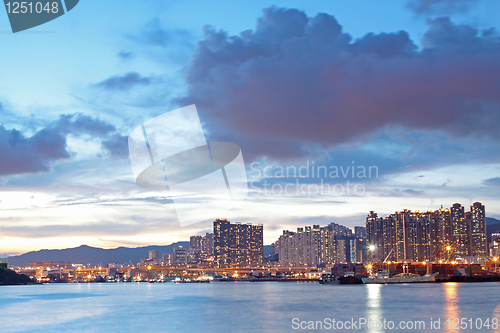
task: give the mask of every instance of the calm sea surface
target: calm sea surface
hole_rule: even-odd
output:
[[[0,286],[0,332],[294,332],[301,331],[370,332],[461,332],[500,332],[492,323],[500,320],[500,283],[465,283],[394,285],[320,285],[316,283],[245,282],[229,283],[203,284],[150,284],[146,283],[92,284],[55,284],[32,286]],[[386,329],[358,327],[363,320],[370,321],[371,325],[386,320]],[[447,318],[465,318],[466,330],[460,330],[456,320],[448,330]],[[353,329],[327,329],[333,324],[332,319],[348,325],[356,324]],[[440,328],[431,329],[431,317],[434,322],[440,318]],[[423,321],[426,329],[417,329],[414,321]],[[397,328],[401,321],[405,322],[403,327],[415,326],[413,330]],[[395,326],[392,331],[387,326],[391,320]],[[302,328],[313,327],[309,321],[313,321],[315,330]],[[476,326],[483,323],[482,330]],[[490,329],[484,326],[490,323]]]

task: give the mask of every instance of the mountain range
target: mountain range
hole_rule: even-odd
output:
[[[8,264],[13,266],[24,267],[28,266],[30,261],[60,261],[76,263],[80,263],[89,266],[100,266],[105,267],[109,263],[115,263],[119,264],[130,263],[138,263],[143,258],[147,258],[150,250],[155,250],[159,252],[160,259],[164,253],[173,253],[173,249],[180,246],[189,248],[190,243],[186,241],[181,241],[165,246],[147,246],[134,248],[122,247],[111,249],[104,249],[82,245],[78,247],[72,248],[53,250],[43,250],[27,252],[21,255],[8,257]],[[268,256],[271,252],[270,246],[264,246],[264,256]]]
[[[181,246],[189,249],[190,242],[185,241],[181,241],[164,246],[147,246],[134,248],[122,247],[111,249],[106,249],[82,245],[78,247],[65,249],[32,251],[20,255],[8,257],[8,265],[23,267],[28,266],[30,261],[62,261],[82,264],[92,266],[101,266],[105,267],[108,263],[115,263],[119,264],[140,262],[141,258],[147,258],[150,250],[158,250],[160,258],[165,253],[172,253],[174,248]],[[491,242],[491,233],[500,233],[500,220],[494,218],[486,217],[488,245]],[[264,248],[264,257],[271,255],[271,247],[267,244]]]
[[[158,250],[160,258],[165,253],[172,253],[174,248],[181,246],[189,249],[189,242],[180,241],[166,246],[147,246],[134,248],[122,247],[111,249],[106,249],[82,245],[78,247],[65,249],[32,251],[16,256],[11,256],[7,259],[9,265],[23,267],[28,266],[30,261],[60,261],[76,263],[92,266],[101,266],[105,267],[109,263],[113,263],[122,264],[131,262],[134,263],[140,262],[141,258],[148,258],[150,250]]]

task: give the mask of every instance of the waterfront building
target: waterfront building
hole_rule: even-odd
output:
[[[478,202],[474,202],[470,208],[471,216],[471,228],[470,226],[471,234],[471,240],[470,242],[472,251],[476,251],[476,253],[472,253],[472,255],[476,255],[487,256],[487,248],[486,225],[485,206]]]
[[[468,242],[470,245],[470,227],[471,215],[465,213],[464,208],[460,203],[456,203],[452,205],[451,209],[452,236],[454,250],[453,255],[458,258],[462,258],[471,255],[469,247],[467,246]]]
[[[366,220],[366,224],[367,242],[369,246],[369,261],[378,261],[384,254],[384,244],[390,244],[393,246],[394,241],[392,239],[384,241],[384,235],[389,236],[389,234],[384,233],[384,219],[378,216],[374,211],[370,211],[368,215]]]
[[[241,265],[249,266],[256,265],[261,265],[263,261],[263,225],[242,224],[238,222],[234,223],[230,223],[227,219],[216,219],[213,224],[214,230],[213,238],[214,240],[214,260],[218,266]]]
[[[214,255],[214,234],[212,233],[206,233],[206,235],[202,237],[201,248],[201,253],[203,258],[207,258],[215,256]]]
[[[492,233],[491,236],[490,251],[489,255],[491,256],[489,257],[494,257],[499,258],[500,253],[499,249],[500,245],[500,233]]]
[[[331,223],[323,228],[317,225],[302,227],[297,228],[296,232],[284,230],[283,233],[273,245],[274,251],[278,254],[278,258],[280,266],[293,266],[298,267],[309,266],[313,267],[318,265],[331,264],[338,262],[352,262],[357,260],[357,257],[363,258],[363,251],[367,252],[363,247],[363,242],[353,242],[357,239],[352,233],[351,229],[335,223]]]
[[[173,253],[164,253],[162,256],[161,264],[164,265],[170,265],[174,264],[174,257]]]
[[[160,259],[159,258],[159,252],[155,250],[150,250],[149,253],[149,260],[153,260],[152,261]]]
[[[181,246],[177,247],[179,248],[174,248],[173,252],[174,262],[176,264],[184,264],[188,262],[188,249],[184,248]]]
[[[30,261],[29,263],[29,267],[43,268],[54,269],[68,269],[73,267],[73,265],[71,262],[55,261]]]
[[[461,204],[455,202],[450,209],[442,208],[438,210],[425,212],[405,210],[394,213],[382,218],[372,211],[367,215],[366,221],[367,243],[370,260],[374,262],[393,261],[408,261],[412,262],[433,261],[469,260],[475,256],[483,256],[487,255],[485,208],[480,202],[474,202],[469,211],[465,211]]]
[[[202,247],[202,243],[203,237],[201,236],[190,236],[190,252],[195,253],[201,253]]]
[[[355,226],[354,229],[354,234],[356,238],[361,239],[366,239],[366,227],[360,226]]]

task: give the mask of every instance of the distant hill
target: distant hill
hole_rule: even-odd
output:
[[[116,263],[121,264],[130,262],[134,263],[139,262],[141,258],[147,258],[150,250],[158,250],[161,258],[163,253],[172,253],[174,248],[181,246],[189,248],[189,242],[178,242],[165,246],[149,246],[133,248],[121,247],[113,249],[103,249],[84,245],[74,248],[55,250],[44,250],[28,252],[21,255],[8,257],[8,265],[24,267],[28,266],[30,261],[63,261],[93,266],[101,266],[105,267],[108,263]]]
[[[497,218],[486,217],[486,224],[487,226],[495,224],[500,224],[500,220],[496,219]]]
[[[18,274],[15,272],[11,270],[0,267],[0,285],[19,285],[34,284],[35,282],[31,280],[28,276],[22,274]]]
[[[109,263],[113,263],[122,264],[131,262],[135,263],[139,262],[141,258],[147,258],[150,250],[158,250],[160,258],[165,253],[172,253],[174,248],[181,246],[189,249],[190,242],[178,242],[165,246],[149,246],[133,248],[121,247],[113,249],[103,249],[84,245],[74,248],[55,250],[44,250],[28,252],[21,255],[8,257],[8,265],[23,267],[28,266],[30,261],[62,261],[76,263],[93,266],[101,266],[105,267]],[[264,256],[270,255],[272,248],[268,245],[264,247]]]

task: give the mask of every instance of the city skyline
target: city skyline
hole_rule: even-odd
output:
[[[0,89],[0,257],[48,248],[68,248],[84,244],[104,248],[170,243],[210,232],[215,215],[202,222],[181,228],[169,191],[142,190],[135,184],[127,147],[127,135],[146,121],[174,109],[195,103],[207,142],[231,142],[241,147],[249,182],[249,194],[241,208],[228,212],[227,220],[265,224],[264,244],[271,244],[284,230],[309,225],[341,224],[350,227],[361,224],[370,209],[384,215],[410,207],[419,211],[434,210],[450,202],[482,202],[487,208],[487,217],[500,218],[500,147],[498,143],[499,67],[499,1],[464,1],[460,7],[447,2],[414,0],[376,3],[358,0],[346,2],[256,1],[234,6],[230,1],[144,2],[139,10],[136,4],[113,1],[86,0],[68,14],[24,33],[1,35],[6,51],[0,56],[3,79]],[[314,174],[280,175],[280,170],[306,167]],[[4,32],[11,30],[6,17],[0,23]],[[185,200],[188,207],[197,201]]]

